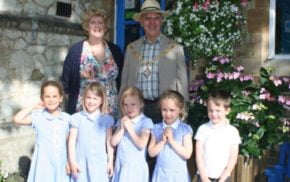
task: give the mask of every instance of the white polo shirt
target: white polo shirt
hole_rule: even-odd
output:
[[[199,127],[195,136],[195,140],[199,140],[203,142],[203,158],[206,170],[208,177],[213,178],[219,178],[226,166],[228,162],[230,155],[230,149],[233,144],[240,144],[241,141],[238,130],[233,126],[228,123],[228,124],[221,126],[215,128],[210,121],[204,124]]]

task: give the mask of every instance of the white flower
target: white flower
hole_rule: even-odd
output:
[[[209,1],[210,3],[206,12],[202,7],[202,3],[198,7],[189,6],[190,2],[192,5],[192,0],[176,0],[176,9],[172,11],[170,15],[165,20],[165,24],[164,33],[171,38],[184,45],[184,47],[187,51],[189,57],[193,60],[193,64],[196,59],[202,57],[210,57],[218,55],[226,55],[231,56],[234,52],[234,46],[237,41],[241,39],[241,34],[242,34],[240,25],[244,23],[244,18],[240,12],[239,7],[232,2],[218,1]]]
[[[182,9],[182,4],[184,4],[180,1],[178,2],[177,3],[176,14],[179,14],[181,9]]]
[[[184,19],[184,17],[181,17],[179,18],[180,26],[184,26],[185,22],[186,23]]]
[[[248,112],[241,112],[243,113],[238,113],[236,117],[237,119],[246,120],[244,121],[254,120],[255,118],[253,114],[254,113]]]
[[[238,7],[234,5],[231,5],[231,11],[237,13],[238,11]]]
[[[253,110],[257,110],[261,111],[262,110],[267,109],[267,107],[261,103],[257,103],[259,104],[254,104],[252,107]]]

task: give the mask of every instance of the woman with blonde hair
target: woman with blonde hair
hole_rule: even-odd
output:
[[[118,90],[120,83],[120,79],[123,63],[123,54],[120,48],[116,45],[108,41],[103,38],[109,29],[108,17],[106,12],[103,9],[93,8],[86,12],[82,22],[82,26],[87,35],[87,38],[73,45],[67,55],[63,66],[62,81],[65,92],[68,97],[68,101],[66,109],[68,113],[72,114],[78,111],[82,110],[81,101],[82,100],[81,96],[86,86],[90,83],[96,81],[101,83],[104,87],[108,97],[109,109],[109,114],[116,118],[117,116],[117,102]]]

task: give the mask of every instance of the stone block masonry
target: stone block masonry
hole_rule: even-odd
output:
[[[114,0],[89,1],[69,0],[61,0],[61,2],[70,3],[72,8],[72,12],[70,17],[64,17],[56,16],[56,7],[58,0],[26,0],[26,1],[12,0],[6,1],[2,0],[0,8],[0,105],[0,159],[3,163],[2,168],[11,173],[22,171],[27,167],[33,151],[35,135],[34,130],[29,127],[23,126],[17,126],[12,123],[12,116],[21,108],[33,104],[39,100],[40,84],[46,80],[59,80],[62,72],[62,65],[68,50],[74,43],[85,38],[84,33],[80,24],[83,13],[89,8],[93,6],[105,8],[112,16],[114,13]],[[108,35],[108,40],[112,40],[114,32],[110,31]],[[113,15],[111,24],[114,24]]]

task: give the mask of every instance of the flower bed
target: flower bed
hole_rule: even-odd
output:
[[[244,75],[244,67],[234,64],[233,55],[235,55],[235,46],[237,41],[241,40],[244,30],[245,18],[242,12],[242,8],[246,6],[248,0],[225,0],[221,1],[213,0],[177,0],[174,8],[165,22],[164,30],[166,35],[184,45],[186,54],[192,63],[195,64],[195,60],[202,58],[206,60],[204,64],[205,68],[205,72],[201,78],[193,81],[190,87],[190,93],[189,114],[188,121],[192,126],[196,130],[199,125],[208,121],[205,103],[209,92],[215,90],[223,90],[229,92],[232,97],[232,107],[231,112],[228,117],[233,125],[237,127],[242,138],[242,143],[240,149],[240,153],[246,157],[250,157],[261,158],[263,150],[268,149],[281,142],[289,139],[290,134],[289,118],[285,117],[285,113],[289,112],[290,100],[289,95],[290,79],[286,77],[279,77],[271,76],[272,70],[267,68],[261,68],[260,75],[254,80],[253,75]]]

